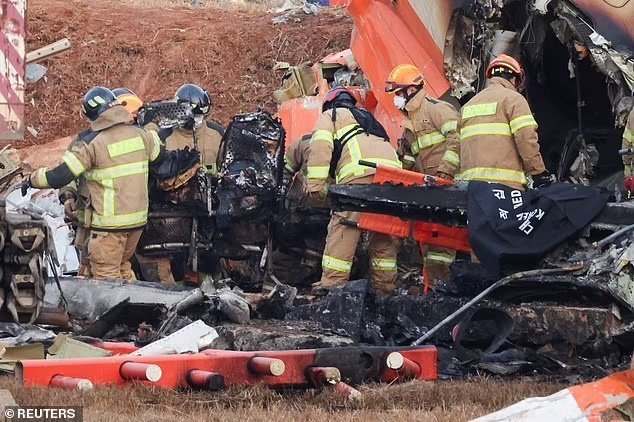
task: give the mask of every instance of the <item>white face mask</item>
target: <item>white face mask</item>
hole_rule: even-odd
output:
[[[395,95],[394,98],[394,105],[400,110],[404,110],[407,102],[405,98],[401,96],[397,95]]]
[[[194,127],[197,129],[201,127],[204,121],[204,115],[195,115],[194,118]]]

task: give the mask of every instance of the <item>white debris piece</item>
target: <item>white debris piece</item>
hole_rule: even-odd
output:
[[[162,339],[156,341],[130,354],[133,356],[140,356],[164,354],[196,353],[210,346],[213,341],[219,337],[215,329],[206,325],[203,321],[198,320]]]

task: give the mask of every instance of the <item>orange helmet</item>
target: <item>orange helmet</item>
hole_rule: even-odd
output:
[[[424,85],[424,76],[420,69],[414,65],[410,64],[401,64],[403,65],[396,66],[390,73],[386,82],[385,92],[394,93],[402,89],[412,86],[420,86]]]
[[[143,104],[142,100],[131,90],[127,88],[118,88],[112,91],[115,94],[116,98],[126,109],[130,114],[135,115]]]
[[[519,62],[515,59],[505,54],[501,54],[492,61],[488,66],[486,70],[486,77],[489,78],[495,76],[494,73],[508,73],[517,75],[523,78],[524,72]]]

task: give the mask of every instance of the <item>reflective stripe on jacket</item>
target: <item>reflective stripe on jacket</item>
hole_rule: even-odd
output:
[[[439,171],[453,176],[458,171],[460,164],[457,130],[458,113],[451,104],[428,97],[425,91],[421,89],[407,104],[405,108],[408,117],[403,124],[404,130],[403,137],[409,145],[412,154],[416,160],[414,167],[416,171],[435,176]]]
[[[510,82],[500,77],[493,77],[489,87],[479,93],[462,108],[459,125],[461,173],[456,177],[463,180],[479,180],[503,183],[514,188],[523,189],[527,183],[527,175],[536,175],[546,171],[539,149],[536,123],[526,99],[518,93]]]
[[[332,122],[332,110],[327,110],[319,118],[310,142],[310,152],[307,161],[308,192],[321,195],[325,195],[327,189],[330,164],[334,148],[334,140],[343,138],[346,134],[355,132],[359,127],[351,112],[344,108],[336,108],[336,121]],[[360,165],[358,160],[363,160],[393,167],[401,168],[402,166],[394,149],[391,144],[378,137],[363,132],[350,137],[346,136],[348,140],[343,148],[335,173],[336,183],[341,184],[352,184],[357,180],[374,174],[375,168]]]
[[[146,224],[148,212],[148,163],[160,157],[161,143],[156,132],[145,130],[130,123],[130,114],[121,106],[114,106],[105,112],[97,119],[91,123],[92,133],[88,138],[80,136],[71,146],[62,159],[76,177],[80,176],[85,180],[90,202],[87,208],[86,225],[94,228],[113,230],[137,228]]]

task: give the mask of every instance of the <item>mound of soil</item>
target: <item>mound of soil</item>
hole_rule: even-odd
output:
[[[188,82],[201,85],[213,95],[212,118],[226,124],[235,113],[256,110],[258,106],[275,112],[276,105],[270,94],[279,87],[281,73],[272,71],[276,61],[285,61],[294,64],[317,61],[328,54],[348,48],[353,24],[344,11],[324,10],[316,16],[302,14],[282,25],[273,25],[271,20],[274,15],[261,11],[214,7],[193,8],[137,7],[115,1],[65,0],[30,0],[28,12],[28,51],[67,37],[73,45],[72,50],[41,63],[48,67],[47,81],[42,80],[27,87],[26,124],[38,130],[37,138],[25,131],[26,141],[21,146],[46,143],[55,139],[74,134],[87,126],[80,112],[80,102],[84,92],[92,86],[101,85],[113,88],[124,86],[132,89],[145,101],[170,98],[181,84]]]

